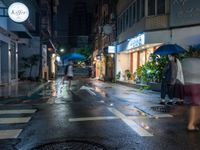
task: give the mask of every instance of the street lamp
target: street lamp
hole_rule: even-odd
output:
[[[63,53],[65,50],[63,49],[59,49],[61,50],[59,51]]]

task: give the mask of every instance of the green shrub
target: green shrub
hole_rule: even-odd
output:
[[[143,82],[147,82],[145,83],[152,82],[157,82],[157,83],[161,82],[162,75],[163,69],[166,64],[168,60],[167,56],[158,57],[157,55],[153,54],[150,55],[150,60],[143,65],[138,68],[136,73],[138,78]]]

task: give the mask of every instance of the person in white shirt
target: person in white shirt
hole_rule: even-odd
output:
[[[199,129],[197,126],[200,120],[200,91],[200,58],[185,58],[182,62],[184,78],[185,80],[185,92],[186,98],[188,98],[190,102],[190,109],[189,113],[188,128],[187,126],[188,131],[199,131]]]
[[[73,63],[71,60],[67,66],[66,65],[65,72],[65,78],[69,81],[68,88],[71,89],[71,83],[74,75],[73,70]]]
[[[179,99],[177,100],[176,104],[181,105],[182,105],[184,101],[183,102],[184,96],[184,78],[182,69],[182,65],[180,61],[178,61],[180,60],[176,58],[177,62],[177,75],[176,79],[175,88],[174,97]]]

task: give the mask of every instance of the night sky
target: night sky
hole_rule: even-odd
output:
[[[64,45],[68,45],[66,44],[67,42],[66,37],[68,36],[69,24],[69,16],[72,12],[75,4],[77,2],[87,2],[87,6],[88,12],[92,12],[95,7],[96,0],[60,0],[59,2],[60,4],[58,8],[57,26],[58,38],[61,42],[62,40],[66,42]]]

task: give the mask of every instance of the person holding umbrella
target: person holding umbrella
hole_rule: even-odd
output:
[[[168,103],[169,105],[173,104],[174,90],[174,86],[176,82],[177,74],[177,68],[178,70],[177,62],[176,58],[174,54],[170,54],[172,55],[168,55],[169,61],[166,65],[163,71],[163,73],[161,85],[161,99],[160,104],[165,104],[166,102],[165,98],[166,96],[167,94],[169,98],[170,99]]]
[[[65,75],[66,76],[63,78],[68,80],[69,84],[68,85],[68,89],[71,89],[71,83],[74,75],[73,70],[73,63],[71,60],[67,66],[66,65],[65,71]],[[64,84],[64,79],[63,81]]]
[[[182,53],[186,52],[186,50],[180,46],[176,44],[166,44],[162,45],[153,53],[161,56],[168,55],[169,61],[166,65],[163,71],[163,73],[161,85],[161,99],[160,103],[163,104],[165,104],[165,97],[167,93],[170,99],[168,104],[172,104],[175,90],[175,85],[176,85],[176,89],[180,89],[180,90],[176,90],[177,91],[176,95],[177,95],[176,97],[181,99],[182,101],[183,97],[183,93],[180,93],[181,89],[182,85],[181,87],[182,84],[177,84],[177,80],[181,81],[179,83],[183,82],[184,85],[184,82],[182,72],[181,64],[177,58],[176,59],[176,54]]]

